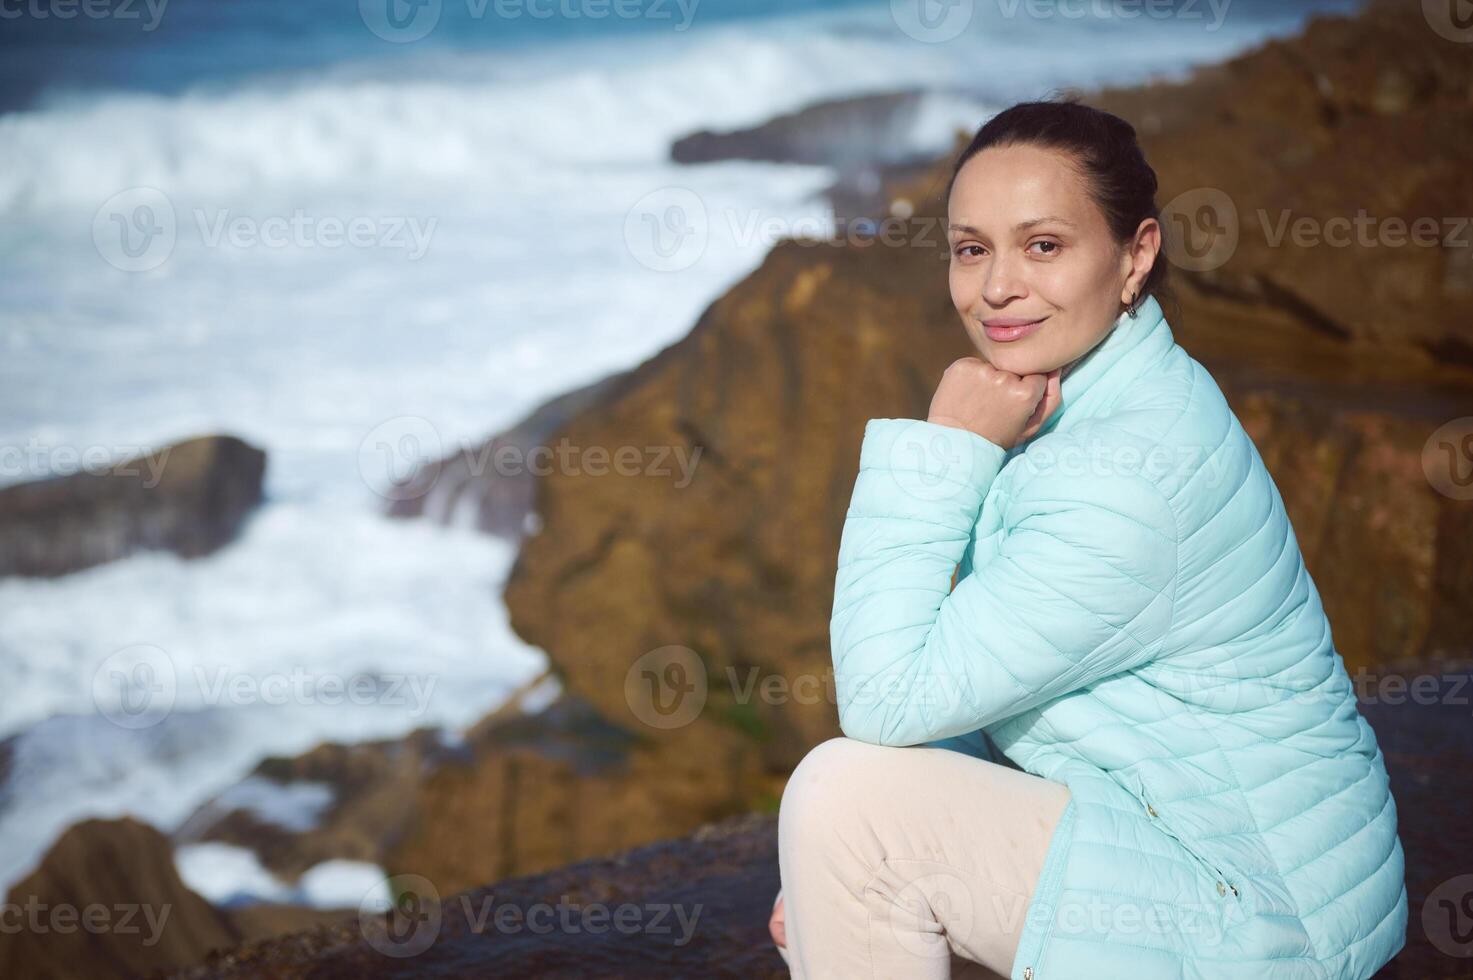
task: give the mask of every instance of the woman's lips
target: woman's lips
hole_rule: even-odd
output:
[[[994,322],[990,321],[984,322],[984,332],[990,341],[1004,343],[1015,341],[1027,336],[1039,329],[1047,317],[1024,323],[1001,321]]]

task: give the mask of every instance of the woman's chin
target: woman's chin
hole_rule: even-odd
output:
[[[995,368],[1021,377],[1032,374],[1045,374],[1055,366],[1050,359],[1018,350],[998,349],[995,345],[993,348],[982,352],[981,357]]]

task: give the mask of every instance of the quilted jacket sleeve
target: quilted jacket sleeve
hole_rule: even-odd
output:
[[[951,575],[969,542],[987,491],[1006,461],[1003,449],[972,432],[923,420],[871,419],[866,426],[857,477],[842,533],[830,630],[841,729],[851,738],[886,745],[913,745],[972,732],[1152,659],[1169,626],[1177,572],[1177,530],[1169,504],[1154,483],[1120,466],[1042,467],[1012,481],[1011,499],[1003,500],[1003,537],[995,554],[950,588]]]

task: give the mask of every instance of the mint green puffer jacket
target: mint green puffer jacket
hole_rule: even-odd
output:
[[[1022,770],[1068,785],[1071,793],[1029,906],[1011,980],[1367,979],[1404,946],[1408,917],[1403,853],[1382,753],[1363,716],[1275,484],[1210,374],[1178,345],[1153,296],[1064,376],[1061,406],[1038,434],[1009,452],[971,432],[922,420],[870,419],[840,545],[831,634],[841,728],[848,737],[889,746],[944,745],[987,757],[988,740]]]

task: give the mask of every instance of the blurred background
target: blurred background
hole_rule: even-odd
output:
[[[1473,591],[1473,19],[1458,1],[1242,0],[1191,3],[752,0],[0,0],[0,890],[11,909],[51,909],[0,935],[0,974],[17,976],[275,973],[313,963],[361,976],[397,962],[366,922],[404,894],[446,897],[522,875],[529,897],[554,887],[668,895],[675,882],[708,901],[708,932],[694,944],[604,947],[591,936],[477,947],[445,924],[410,963],[427,975],[584,975],[595,961],[610,975],[778,975],[764,926],[777,879],[771,820],[787,771],[838,726],[825,673],[834,558],[865,418],[921,415],[944,365],[967,350],[946,293],[941,191],[957,143],[1011,102],[1073,92],[1135,124],[1158,175],[1175,290],[1166,308],[1178,340],[1216,375],[1279,482],[1345,659],[1392,761],[1400,806],[1427,821],[1402,832],[1414,870],[1415,976],[1452,975],[1473,951],[1472,885],[1467,823],[1445,806],[1407,807],[1465,761],[1469,710],[1452,692],[1473,643],[1465,620]],[[54,913],[91,904],[176,910],[169,927],[65,932]],[[584,865],[564,879],[532,877],[638,846],[661,846],[666,871]],[[1385,696],[1386,682],[1438,677],[1430,702]],[[250,941],[258,958],[204,964],[207,952]],[[338,938],[318,946],[275,939],[320,923]]]

